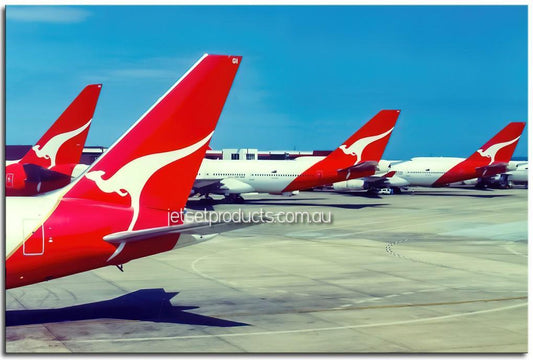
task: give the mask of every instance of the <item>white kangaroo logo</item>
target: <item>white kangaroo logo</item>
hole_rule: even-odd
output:
[[[137,220],[139,213],[140,199],[141,193],[149,178],[156,172],[165,166],[173,162],[183,158],[195,152],[208,142],[214,132],[211,132],[208,136],[194,144],[185,148],[165,152],[146,155],[135,159],[124,165],[118,170],[108,179],[104,180],[102,177],[106,172],[99,170],[89,172],[84,176],[93,181],[102,192],[109,193],[116,193],[123,197],[129,194],[131,198],[131,206],[133,207],[134,213],[127,231],[132,230]]]
[[[497,153],[503,148],[517,141],[520,137],[519,135],[518,137],[514,139],[507,142],[498,143],[491,146],[485,150],[480,149],[476,151],[482,156],[485,157],[489,157],[491,161],[490,161],[489,165],[491,165],[495,161]]]
[[[383,138],[392,132],[394,128],[393,126],[391,129],[381,134],[364,138],[358,140],[348,147],[344,144],[339,147],[345,154],[355,156],[357,157],[357,162],[361,161],[361,155],[365,148],[370,144],[378,140]]]
[[[91,123],[92,119],[90,119],[86,124],[79,128],[65,133],[59,134],[53,137],[46,142],[42,147],[38,145],[33,146],[32,149],[38,158],[43,158],[48,159],[51,163],[49,169],[56,165],[56,157],[59,150],[62,145],[69,140],[74,137],[83,132]]]

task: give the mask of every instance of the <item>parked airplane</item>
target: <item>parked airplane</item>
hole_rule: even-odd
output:
[[[524,122],[514,122],[509,124],[479,149],[466,159],[462,158],[440,157],[417,157],[408,161],[393,163],[387,171],[395,171],[395,175],[387,179],[387,186],[395,190],[409,186],[419,186],[438,187],[445,186],[451,183],[464,181],[470,179],[482,177],[490,177],[507,171],[507,166],[514,151],[525,126]],[[340,185],[348,188],[352,185],[348,182]],[[360,186],[354,182],[354,186]]]
[[[468,180],[461,183],[468,185],[474,185],[478,188],[483,188],[487,187],[496,188],[511,188],[517,185],[524,185],[527,189],[528,183],[528,161],[510,161],[506,172],[494,176]]]
[[[343,180],[364,177],[373,175],[377,165],[380,160],[400,112],[399,110],[382,110],[341,145],[326,157],[312,157],[298,158],[294,160],[248,160],[244,161],[204,159],[193,187],[193,192],[207,197],[211,194],[223,194],[229,201],[242,202],[241,193],[257,192],[286,195],[292,195],[302,190]]]
[[[101,83],[86,86],[81,92],[40,139],[26,154],[23,158],[17,161],[6,162],[6,196],[28,196],[53,190],[63,187],[70,183],[75,166],[79,163],[101,89]]]
[[[240,56],[205,55],[163,96],[79,178],[64,188],[34,197],[9,197],[6,203],[6,289],[13,288],[69,275],[109,265],[115,265],[121,269],[123,264],[131,260],[170,250],[187,244],[185,235],[202,235],[210,231],[205,224],[183,223],[179,212],[184,207],[207,146],[210,140],[241,60]]]
[[[528,162],[520,164],[513,170],[509,171],[504,174],[506,178],[507,186],[511,187],[515,185],[523,185],[528,186]]]

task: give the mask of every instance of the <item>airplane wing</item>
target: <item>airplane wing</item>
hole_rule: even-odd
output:
[[[394,176],[396,172],[397,171],[390,171],[383,175],[375,175],[362,178],[367,182],[372,183],[374,183],[384,181],[388,181],[388,179]]]
[[[193,188],[196,189],[209,188],[207,187],[217,188],[217,190],[220,186],[220,181],[223,179],[218,179],[200,180],[196,179],[194,182]]]
[[[222,179],[196,180],[195,181],[193,186],[193,190],[197,193],[212,193],[216,194],[235,193],[246,193],[253,192],[256,190],[248,184],[233,178],[220,178]]]
[[[371,187],[387,187],[390,185],[389,180],[396,172],[397,171],[391,171],[383,175],[378,176],[378,175],[369,176],[361,178],[367,184]]]

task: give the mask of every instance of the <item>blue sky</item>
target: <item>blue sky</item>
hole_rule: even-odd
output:
[[[471,6],[57,6],[6,6],[6,144],[33,144],[46,130],[86,84],[103,82],[103,88],[86,145],[109,146],[204,53],[242,54],[243,60],[211,143],[214,148],[258,148],[264,150],[328,150],[336,147],[381,109],[398,108],[403,110],[383,158],[404,159],[416,156],[468,156],[510,121],[527,121],[527,6]],[[527,155],[527,127],[514,155]]]

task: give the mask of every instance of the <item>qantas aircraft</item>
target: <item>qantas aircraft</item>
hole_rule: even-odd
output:
[[[474,178],[489,177],[506,172],[510,160],[525,126],[525,122],[513,122],[508,125],[468,158],[434,157],[417,157],[408,161],[395,163],[390,166],[389,171],[394,172],[394,176],[388,178],[387,185],[393,189],[410,186],[440,187]],[[348,182],[337,184],[337,188],[343,187],[348,188],[352,185]]]
[[[518,184],[525,185],[527,188],[528,184],[528,162],[524,162],[522,163],[517,165],[514,170],[509,171],[505,175],[508,186],[512,187],[513,185]]]
[[[6,289],[13,288],[61,277],[113,264],[122,269],[122,264],[134,259],[170,250],[177,246],[187,246],[187,235],[192,236],[192,242],[207,231],[205,223],[183,223],[180,213],[186,202],[241,60],[241,56],[205,55],[176,83],[145,114],[80,177],[62,189],[32,197],[8,197],[6,203]]]
[[[364,177],[369,177],[375,173],[376,166],[380,160],[400,112],[399,110],[382,110],[341,145],[326,157],[312,157],[298,158],[294,160],[248,160],[244,161],[204,159],[193,187],[195,193],[208,197],[209,194],[223,194],[229,201],[242,202],[241,193],[257,192],[286,195],[292,195],[302,190],[343,180]]]
[[[79,162],[89,130],[102,85],[98,83],[85,87],[82,91],[53,124],[50,128],[22,159],[12,162],[6,162],[6,196],[29,196],[57,189],[70,184],[74,169]]]
[[[470,185],[474,185],[478,188],[492,187],[501,188],[511,188],[517,185],[523,185],[528,186],[528,161],[510,161],[507,167],[507,172],[495,175],[495,176],[473,179],[461,182],[461,184]]]

